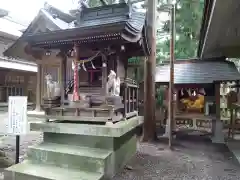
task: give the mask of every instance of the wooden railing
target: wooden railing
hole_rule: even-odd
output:
[[[123,90],[122,93],[123,98],[124,110],[124,116],[126,117],[131,115],[131,113],[138,111],[138,86],[133,80],[131,81],[128,79],[122,83]]]

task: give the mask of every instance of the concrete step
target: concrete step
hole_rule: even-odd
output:
[[[44,142],[48,143],[52,143],[77,146],[93,148],[101,149],[112,150],[112,148],[113,138],[109,137],[101,136],[95,137],[97,136],[87,136],[74,134],[70,134],[54,133],[44,132],[43,134]]]
[[[121,121],[111,125],[98,125],[86,124],[66,123],[62,123],[46,122],[36,123],[32,122],[30,125],[31,132],[32,131],[50,132],[52,133],[73,134],[88,136],[95,136],[116,137],[120,137],[129,131],[135,128],[143,123],[143,117],[139,116],[138,116],[131,118],[126,121]]]
[[[63,168],[53,166],[44,164],[36,164],[28,160],[25,161],[21,163],[10,167],[6,169],[8,171],[15,172],[15,180],[68,180],[66,179],[73,180],[102,180],[103,178],[103,174],[99,173],[95,173],[80,171],[75,169]]]
[[[28,153],[28,157],[33,163],[40,164],[47,164],[56,166],[64,168],[79,169],[85,171],[103,173],[105,172],[106,164],[108,162],[108,158],[110,158],[111,152],[110,150],[106,150],[94,148],[75,146],[71,145],[71,146],[67,145],[51,143],[44,143],[46,142],[34,147],[30,147],[30,149]]]

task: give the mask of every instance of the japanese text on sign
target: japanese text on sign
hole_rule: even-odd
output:
[[[27,132],[28,125],[27,118],[27,97],[25,96],[9,96],[8,109],[8,134],[19,135],[28,133]]]

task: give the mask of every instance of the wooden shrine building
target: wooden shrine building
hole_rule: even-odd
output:
[[[92,179],[97,180],[110,179],[125,166],[127,162],[136,152],[137,142],[135,128],[143,123],[143,117],[138,115],[138,84],[132,79],[128,77],[128,59],[138,56],[149,56],[148,41],[146,34],[146,14],[139,12],[126,2],[117,4],[105,5],[100,7],[90,8],[85,4],[72,15],[64,13],[49,5],[44,8],[36,21],[42,21],[43,27],[34,21],[15,45],[19,49],[14,53],[38,64],[37,79],[37,102],[36,111],[27,116],[47,119],[39,123],[34,122],[30,124],[31,131],[41,131],[44,135],[44,142],[37,146],[33,147],[27,160],[11,167],[6,170],[15,172],[15,179],[28,179],[32,178],[45,179]],[[36,154],[41,153],[41,158]],[[53,92],[57,94],[52,97]],[[64,22],[66,26],[61,26]],[[48,80],[48,85],[44,80]],[[7,51],[10,55],[11,50]]]
[[[180,127],[194,130],[212,132],[212,128],[211,128],[214,124],[215,120],[224,120],[224,118],[221,118],[221,113],[222,95],[220,92],[220,84],[227,82],[237,81],[240,79],[240,75],[236,67],[233,62],[226,61],[225,58],[215,58],[213,59],[204,59],[176,60],[174,66],[175,107],[175,114],[176,128]],[[164,65],[156,67],[156,86],[163,85],[168,85],[169,81],[169,65]]]
[[[37,97],[38,106],[43,103],[42,98],[46,91],[45,83],[43,78],[46,73],[52,74],[55,81],[63,84],[65,91],[62,95],[62,100],[73,93],[73,89],[74,82],[73,78],[74,72],[72,67],[73,61],[78,63],[79,90],[80,94],[98,94],[104,96],[106,89],[107,76],[111,69],[115,71],[117,75],[121,80],[122,88],[126,81],[132,85],[133,81],[127,77],[128,58],[139,56],[145,56],[149,54],[148,43],[146,35],[145,18],[145,13],[137,12],[130,4],[120,3],[93,8],[89,8],[84,6],[82,10],[76,10],[75,15],[66,14],[50,5],[46,4],[44,8],[40,10],[38,15],[19,39],[14,45],[5,52],[5,55],[12,56],[21,57],[31,61],[37,62],[38,66],[38,76],[40,83],[37,88],[38,96]],[[18,48],[18,51],[13,51],[12,48]],[[121,95],[125,94],[121,87]]]

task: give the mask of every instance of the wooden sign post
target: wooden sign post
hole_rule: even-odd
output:
[[[20,135],[27,134],[28,129],[27,114],[27,97],[25,96],[9,96],[8,107],[8,120],[7,133],[11,135],[16,135],[16,157],[15,162],[16,164],[19,163],[20,137]]]

